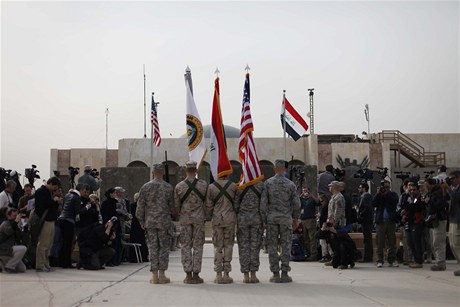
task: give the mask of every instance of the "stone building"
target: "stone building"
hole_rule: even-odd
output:
[[[275,159],[284,158],[290,162],[292,176],[298,166],[305,167],[306,183],[316,189],[316,174],[330,164],[339,169],[345,169],[349,180],[358,169],[367,168],[374,170],[381,168],[387,168],[394,182],[392,187],[396,190],[399,184],[394,175],[394,171],[403,171],[424,176],[424,171],[437,169],[437,165],[444,164],[449,168],[460,168],[460,134],[404,134],[398,131],[383,131],[364,140],[352,135],[306,135],[296,142],[288,137],[285,154],[283,138],[254,138],[262,168],[266,178],[273,176],[273,163]],[[136,138],[119,140],[118,149],[51,149],[51,171],[58,170],[63,174],[67,174],[69,166],[82,168],[88,164],[100,170],[104,181],[103,189],[112,185],[124,185],[131,195],[149,178],[148,165],[167,161],[170,181],[173,185],[184,177],[181,167],[188,159],[188,151],[186,137],[178,138],[162,139],[161,147],[153,147],[150,139]],[[238,147],[239,129],[226,126],[228,155],[234,170],[231,179],[237,181],[241,173],[241,165],[238,159]],[[198,175],[203,178],[209,180],[209,161],[207,156]],[[209,146],[209,126],[205,126],[205,139]],[[130,173],[129,179],[122,175],[125,171]],[[103,178],[109,170],[110,178]],[[131,170],[123,171],[123,168],[137,168]]]

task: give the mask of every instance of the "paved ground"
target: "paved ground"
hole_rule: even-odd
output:
[[[431,272],[427,264],[424,269],[411,270],[406,267],[377,269],[373,264],[358,264],[354,269],[340,270],[324,267],[318,263],[292,263],[292,275],[294,282],[290,284],[269,284],[268,258],[266,254],[261,254],[260,284],[243,284],[237,257],[233,260],[234,272],[231,274],[236,282],[229,285],[218,285],[213,283],[214,273],[212,269],[212,246],[206,243],[203,264],[202,276],[206,281],[201,285],[183,285],[184,275],[180,261],[180,251],[172,252],[168,274],[173,283],[165,285],[152,285],[148,283],[150,276],[148,264],[126,264],[101,271],[66,270],[58,269],[52,273],[37,273],[31,270],[24,274],[0,274],[0,306],[196,306],[305,306],[309,305],[328,306],[460,306],[460,277],[455,277],[452,272],[456,267],[453,261],[448,262],[446,272]]]

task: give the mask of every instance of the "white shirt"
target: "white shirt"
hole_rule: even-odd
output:
[[[0,193],[0,208],[1,208],[5,207],[11,204],[13,204],[13,201],[11,193],[6,192],[6,190],[5,190]]]

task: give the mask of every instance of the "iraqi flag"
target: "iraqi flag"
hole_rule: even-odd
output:
[[[224,127],[222,119],[221,111],[220,106],[220,99],[219,80],[218,76],[215,80],[215,86],[212,110],[211,128],[210,145],[210,164],[212,176],[216,180],[221,177],[232,173],[233,170],[228,157],[226,143]]]
[[[301,116],[293,107],[284,96],[281,111],[281,123],[284,130],[284,124],[286,127],[286,131],[296,142],[306,132],[308,128],[307,124]],[[283,121],[285,117],[285,122]]]

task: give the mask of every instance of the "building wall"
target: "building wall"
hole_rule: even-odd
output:
[[[141,161],[148,165],[165,161],[165,152],[167,149],[168,160],[173,161],[183,166],[188,159],[188,148],[185,139],[163,139],[160,147],[153,146],[152,162],[151,159],[151,143],[150,139],[123,139],[119,140],[118,163],[118,167],[125,167],[133,161]],[[292,139],[287,139],[286,159],[289,160],[293,159],[302,161],[308,165],[316,165],[318,161],[316,135],[311,140],[309,138],[303,138],[297,142]],[[277,159],[283,159],[285,155],[284,148],[284,140],[281,138],[257,138],[255,141],[258,155],[260,160],[264,160],[273,161]],[[239,140],[234,138],[227,139],[228,159],[238,161],[238,146]],[[209,152],[204,160],[209,163]],[[209,138],[206,141],[209,148]]]
[[[460,167],[460,133],[455,134],[453,133],[451,134],[405,134],[410,138],[419,144],[424,147],[425,151],[432,152],[446,152],[446,165],[453,167]]]

